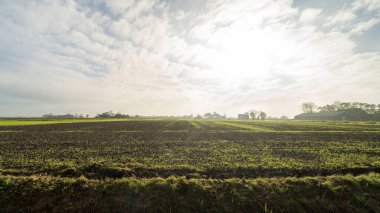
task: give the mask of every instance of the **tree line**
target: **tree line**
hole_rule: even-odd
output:
[[[104,112],[96,115],[95,118],[129,118],[133,117],[131,116],[127,114],[123,114],[119,112],[117,113],[113,113],[113,111],[107,111],[109,112]],[[134,117],[140,117],[137,115],[135,116]]]
[[[314,102],[308,102],[302,103],[301,107],[303,111],[303,112],[307,113],[322,112],[337,112],[346,110],[351,109],[361,109],[369,114],[380,114],[380,104],[372,104],[356,102],[345,102],[335,101],[334,103],[318,107]]]
[[[266,113],[262,111],[251,110],[247,112],[244,114],[248,114],[250,118],[250,119],[254,120],[258,119],[256,120],[265,120],[267,118],[267,114]]]

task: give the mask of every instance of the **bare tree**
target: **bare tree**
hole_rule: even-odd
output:
[[[334,112],[343,111],[351,109],[361,109],[369,114],[373,114],[379,111],[380,111],[380,105],[366,103],[354,102],[344,102],[336,101],[331,104],[328,104],[324,106],[320,107],[318,107],[318,110],[321,112]],[[305,107],[304,105],[305,103],[301,106],[304,108]],[[308,107],[305,108],[308,109]]]
[[[250,109],[252,110],[250,110],[244,114],[248,114],[252,120],[256,120],[254,119],[258,118],[260,112],[256,110]]]
[[[268,115],[264,112],[260,112],[260,118],[261,120],[265,120],[267,116]]]
[[[252,111],[249,113],[252,120],[254,120],[256,115],[255,112]]]
[[[316,104],[312,102],[306,102],[301,105],[302,110],[306,113],[311,113],[315,112],[317,108],[318,108]]]

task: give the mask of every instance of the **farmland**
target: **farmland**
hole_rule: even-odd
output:
[[[112,211],[179,211],[194,211],[201,208],[207,211],[295,211],[309,211],[317,207],[322,211],[380,211],[380,123],[372,122],[241,121],[237,120],[176,119],[74,120],[4,120],[0,122],[0,210],[11,212],[22,207],[26,211],[82,211],[90,207],[96,210],[110,211],[113,205],[118,207]]]

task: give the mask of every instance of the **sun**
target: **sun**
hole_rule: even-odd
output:
[[[210,38],[209,43],[210,46],[214,47],[214,51],[208,51],[207,54],[203,54],[205,58],[203,60],[210,68],[210,73],[215,76],[231,78],[264,78],[269,77],[272,71],[278,68],[278,65],[282,65],[287,59],[296,57],[297,52],[295,51],[297,48],[293,41],[282,34],[258,28],[239,28],[232,26],[228,28],[216,33]]]

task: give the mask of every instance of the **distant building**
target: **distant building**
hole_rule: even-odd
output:
[[[373,120],[373,116],[361,109],[349,109],[347,110],[335,112],[329,112],[309,113],[303,113],[295,116],[295,120],[328,120],[355,121],[364,121]]]
[[[249,115],[247,114],[238,114],[238,119],[241,120],[249,120]]]

